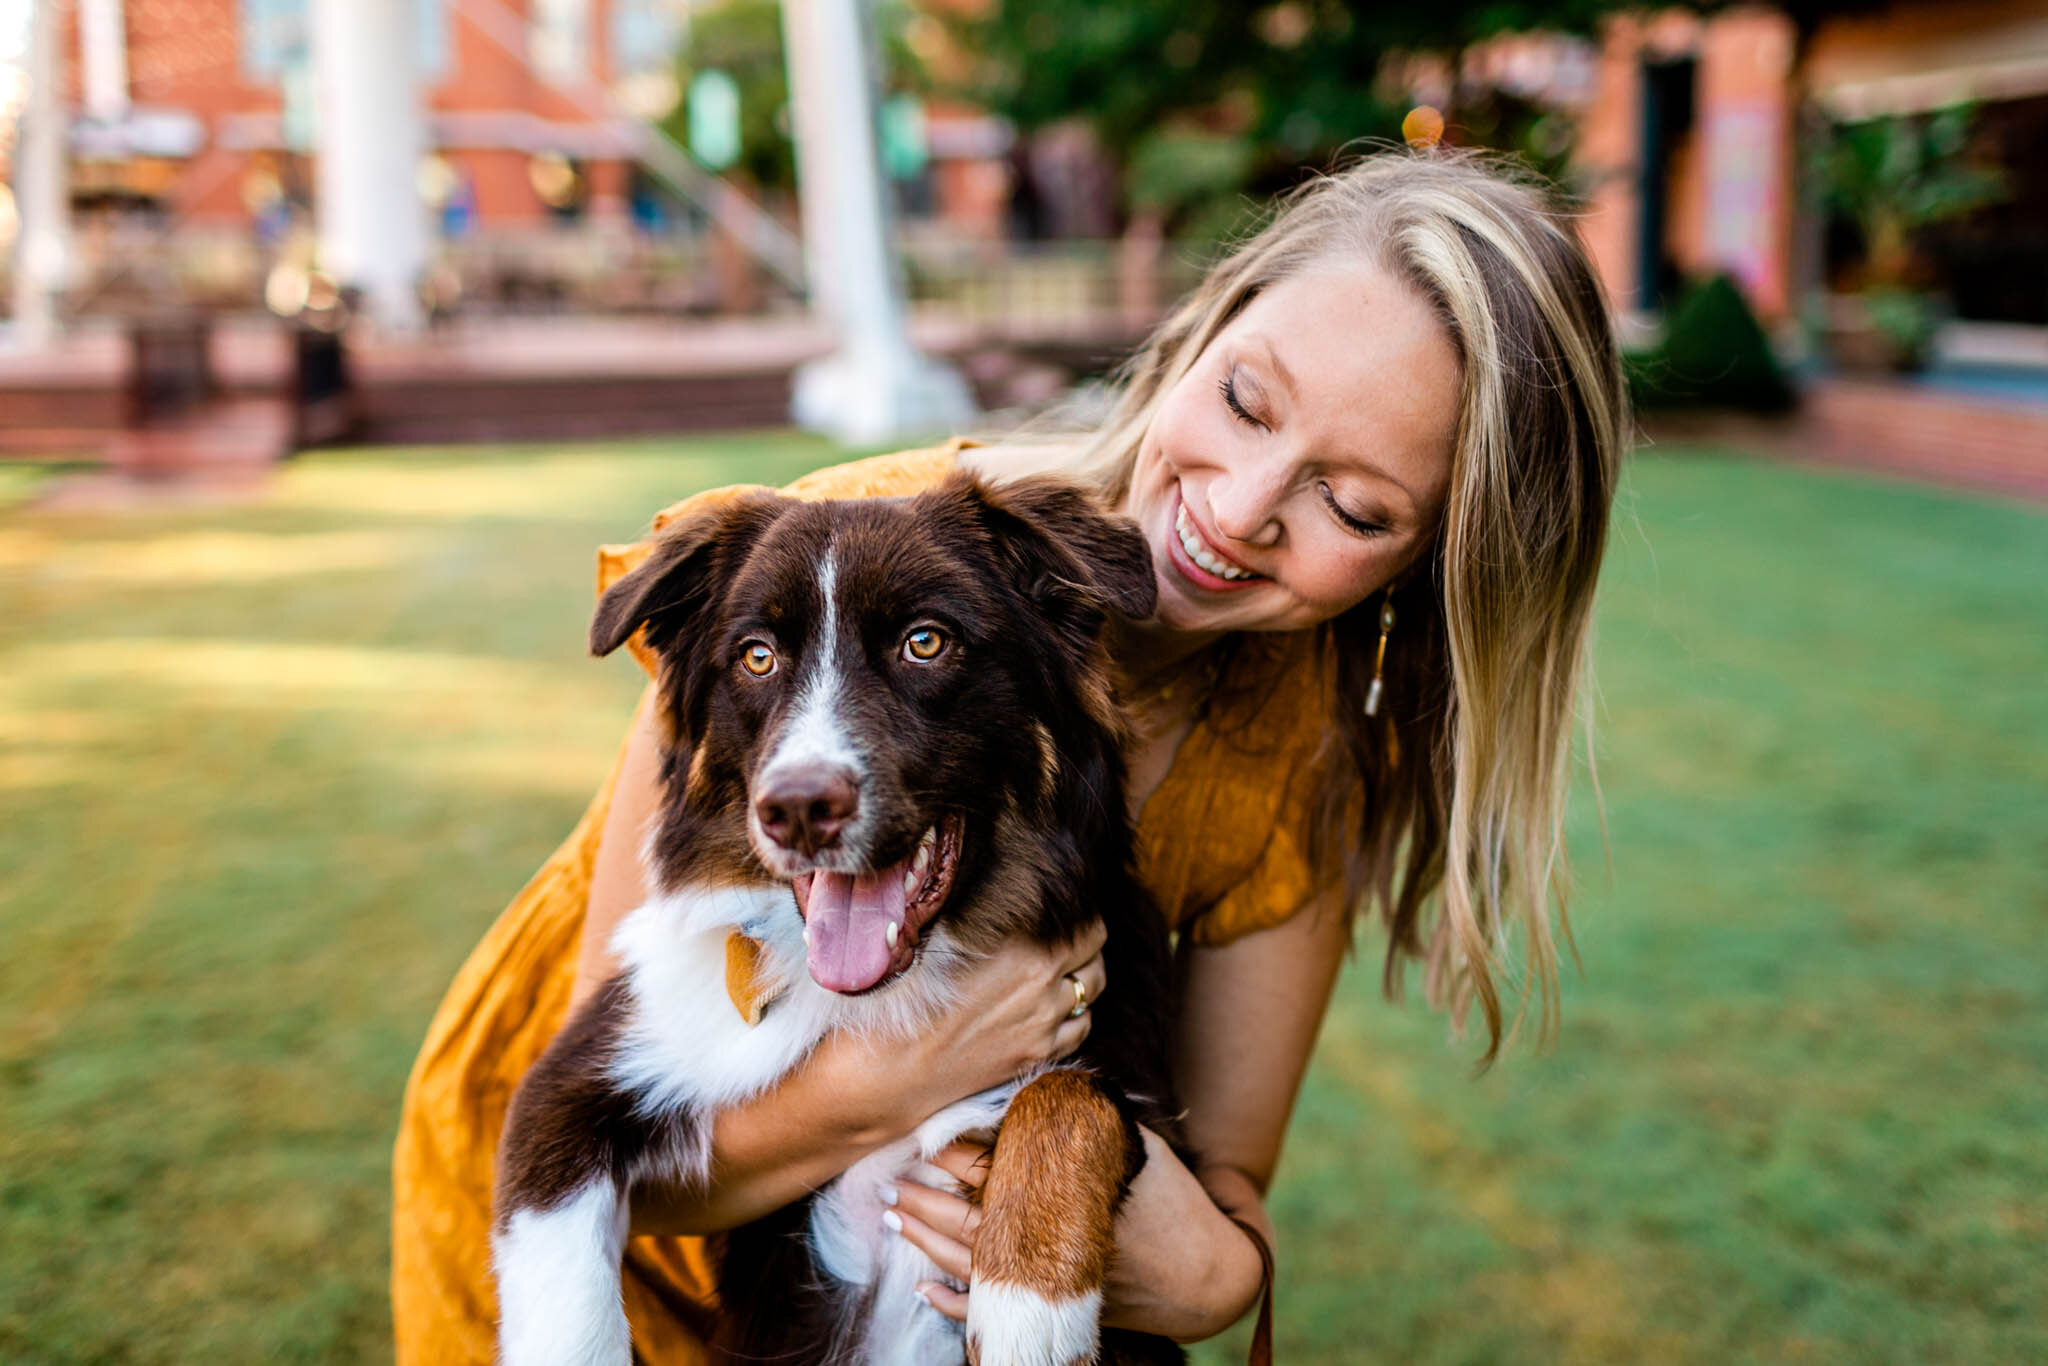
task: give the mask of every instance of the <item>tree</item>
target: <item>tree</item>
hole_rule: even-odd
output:
[[[1549,4],[1499,0],[1445,0],[1423,5],[1353,5],[1337,0],[1119,0],[997,0],[985,14],[947,19],[955,41],[972,56],[957,93],[1009,118],[1026,132],[1077,116],[1089,122],[1108,156],[1125,171],[1126,201],[1136,208],[1190,210],[1221,194],[1278,187],[1360,138],[1396,139],[1405,109],[1379,95],[1375,82],[1385,56],[1398,51],[1452,51],[1496,33],[1534,28],[1588,31],[1613,0],[1558,0]]]
[[[794,187],[794,160],[786,110],[788,91],[778,0],[724,0],[694,13],[688,39],[678,59],[678,88],[687,92],[700,72],[721,71],[733,81],[739,96],[739,159],[734,168],[752,183],[765,189],[786,190]],[[680,145],[689,146],[689,99],[684,98],[664,121],[664,128]]]

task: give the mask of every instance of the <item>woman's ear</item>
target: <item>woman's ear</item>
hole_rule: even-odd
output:
[[[659,536],[645,560],[604,592],[594,614],[589,636],[591,653],[602,657],[614,651],[644,625],[651,628],[649,644],[659,650],[694,633],[746,551],[793,503],[770,494],[746,494],[726,501],[677,522]]]

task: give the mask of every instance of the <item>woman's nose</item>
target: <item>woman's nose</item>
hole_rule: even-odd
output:
[[[1279,531],[1277,512],[1285,486],[1274,471],[1259,469],[1236,472],[1230,478],[1217,480],[1211,487],[1211,514],[1220,535],[1249,545],[1268,545],[1276,541]]]

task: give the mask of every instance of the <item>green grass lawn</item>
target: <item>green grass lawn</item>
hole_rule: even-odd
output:
[[[1480,1079],[1421,1005],[1380,1003],[1370,965],[1349,975],[1302,1102],[1274,1205],[1285,1234],[1279,1347],[1289,1362],[2014,1362],[2048,1358],[2048,706],[2048,520],[2035,510],[1686,450],[1634,462],[1599,623],[1607,851],[1590,800],[1577,805],[1579,974],[1568,980],[1564,1036],[1548,1055],[1521,1049]],[[439,993],[470,945],[573,821],[611,759],[639,681],[630,662],[583,657],[593,544],[630,538],[661,503],[713,482],[784,479],[832,456],[824,444],[782,435],[531,451],[341,453],[301,459],[254,505],[92,515],[0,515],[0,1362],[339,1362],[386,1358],[387,1155],[405,1072]],[[1237,1360],[1237,1337],[1199,1359]]]

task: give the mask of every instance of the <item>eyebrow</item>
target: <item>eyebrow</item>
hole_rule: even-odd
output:
[[[1250,340],[1256,343],[1290,397],[1298,397],[1298,390],[1291,372],[1283,361],[1271,339],[1263,333],[1254,333]],[[1353,462],[1369,473],[1397,487],[1407,498],[1411,513],[1422,506],[1420,501],[1409,487],[1380,465],[1369,460],[1361,459]]]

